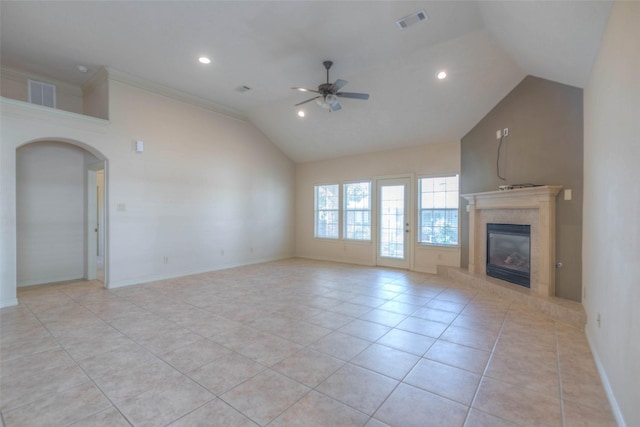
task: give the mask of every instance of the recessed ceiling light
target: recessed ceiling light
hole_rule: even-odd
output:
[[[211,61],[208,57],[204,56],[200,56],[198,59],[200,63],[205,64],[210,64],[211,62]]]
[[[445,78],[446,78],[447,74],[445,71],[441,71],[437,74],[437,78],[441,80]]]
[[[305,113],[304,110],[299,110],[297,113],[300,118],[305,117]]]

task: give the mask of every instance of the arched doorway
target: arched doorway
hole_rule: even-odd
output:
[[[18,287],[77,279],[100,280],[107,286],[108,278],[107,239],[98,236],[107,236],[108,217],[106,212],[107,160],[102,154],[87,144],[62,138],[46,138],[20,145],[16,150],[16,272]],[[100,271],[99,259],[103,259],[104,273]]]

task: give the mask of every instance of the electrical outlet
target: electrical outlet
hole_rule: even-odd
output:
[[[509,130],[508,128],[504,128],[503,132],[503,136],[505,137],[509,135]]]

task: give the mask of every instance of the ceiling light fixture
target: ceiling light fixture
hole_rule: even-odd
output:
[[[200,56],[198,59],[199,62],[203,64],[209,64],[211,63],[211,59],[205,56]]]
[[[317,97],[316,103],[321,107],[326,109],[330,109],[330,105],[324,98],[320,97],[318,99]]]
[[[316,101],[317,104],[323,108],[328,109],[329,109],[338,102],[338,100],[337,96],[332,94],[329,94],[323,97],[319,97]]]
[[[299,110],[297,113],[298,116],[302,118],[305,117],[305,113],[304,110]]]
[[[83,72],[81,73],[86,73],[88,72],[88,68],[87,67],[82,65],[78,65],[77,67],[78,71]]]
[[[437,78],[441,80],[445,78],[446,78],[447,74],[445,71],[441,71],[437,74]]]

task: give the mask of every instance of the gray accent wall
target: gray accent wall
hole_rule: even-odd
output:
[[[582,284],[581,269],[583,179],[583,93],[582,89],[531,76],[527,76],[461,139],[461,168],[460,193],[464,194],[498,190],[499,185],[528,183],[546,185],[561,185],[572,192],[572,200],[564,200],[564,190],[557,197],[556,228],[556,260],[564,265],[556,270],[556,296],[581,302]],[[461,267],[468,267],[469,230],[469,216],[466,212],[466,201],[461,199]],[[506,180],[499,179],[497,175],[497,156],[499,141],[496,137],[496,130],[509,128],[509,135],[503,139],[500,161],[500,173]]]

